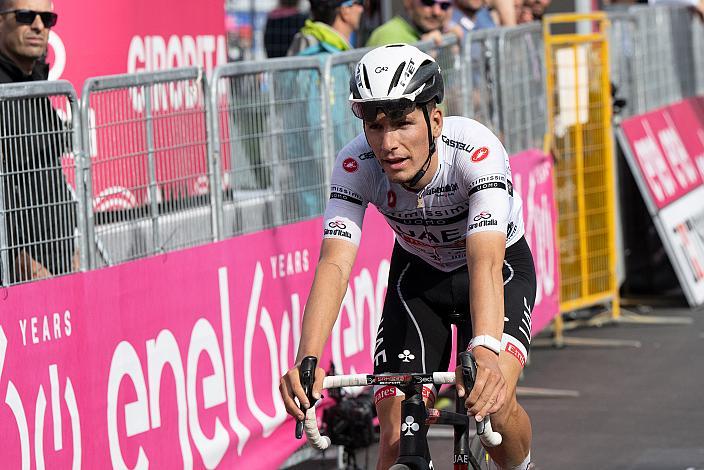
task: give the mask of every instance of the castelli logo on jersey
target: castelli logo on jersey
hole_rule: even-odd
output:
[[[358,164],[356,160],[350,157],[345,160],[344,159],[343,166],[344,170],[350,173],[356,172],[358,168]]]
[[[471,160],[476,163],[481,161],[488,157],[489,153],[489,149],[486,147],[481,147],[474,152],[471,157]]]
[[[387,194],[387,203],[390,208],[394,208],[396,205],[396,199],[397,201],[396,195],[394,191],[390,190]]]

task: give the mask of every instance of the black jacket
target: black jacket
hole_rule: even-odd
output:
[[[10,258],[10,282],[16,282],[14,259],[22,249],[55,275],[71,271],[74,232],[76,225],[76,204],[64,178],[60,157],[71,150],[71,129],[57,114],[47,97],[38,98],[16,99],[4,101],[0,97],[0,168],[3,190],[0,210],[5,211],[8,246],[0,247],[3,251],[9,248]],[[31,75],[26,75],[9,59],[0,54],[0,83],[13,83],[46,80],[48,76],[48,65],[42,61],[37,63]]]

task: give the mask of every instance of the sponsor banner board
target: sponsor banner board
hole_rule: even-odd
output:
[[[693,306],[704,304],[704,283],[702,279],[702,268],[704,264],[704,251],[701,246],[704,235],[704,223],[702,219],[702,202],[704,198],[704,100],[700,98],[690,98],[652,111],[645,114],[631,117],[622,121],[618,134],[621,147],[662,240],[689,303]]]
[[[301,318],[319,254],[322,226],[321,218],[99,270],[8,288],[2,298],[0,322],[0,439],[0,460],[5,468],[275,468],[303,443],[294,438],[294,425],[285,412],[278,388],[280,375],[293,365],[300,335]],[[364,237],[339,317],[319,365],[327,369],[332,360],[340,373],[370,370],[373,341],[386,290],[388,261],[394,239],[379,213],[369,209],[365,222],[367,230],[389,235]]]
[[[128,0],[117,2],[88,2],[76,0],[63,0],[53,5],[60,18],[50,34],[47,58],[51,66],[50,79],[68,79],[80,94],[84,81],[89,77],[118,74],[164,70],[180,67],[201,66],[209,73],[218,65],[227,62],[227,47],[225,35],[225,10],[222,2],[204,2],[153,0],[146,2],[138,0]]]
[[[531,315],[531,329],[533,336],[546,327],[553,318],[559,314],[559,253],[556,235],[557,217],[554,189],[554,166],[552,157],[536,149],[518,153],[510,158],[514,186],[519,192],[523,202],[523,214],[526,240],[531,249],[536,269],[537,287],[535,306]]]

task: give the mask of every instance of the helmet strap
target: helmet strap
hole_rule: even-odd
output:
[[[423,177],[426,173],[430,165],[432,156],[436,150],[436,145],[432,135],[429,116],[427,104],[423,104],[422,109],[427,127],[428,133],[429,149],[427,158],[420,170],[416,173],[412,179],[407,182],[402,184],[403,187],[408,190],[413,190],[413,188]]]

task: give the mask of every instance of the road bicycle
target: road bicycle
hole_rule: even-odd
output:
[[[484,447],[494,447],[501,444],[502,436],[493,430],[488,416],[481,422],[477,422],[465,412],[464,401],[455,395],[455,411],[440,410],[426,407],[422,399],[422,388],[424,384],[452,384],[456,381],[454,372],[433,372],[435,373],[361,374],[326,376],[323,382],[323,389],[357,386],[396,386],[406,395],[401,404],[401,429],[399,458],[389,470],[428,470],[432,469],[427,443],[427,434],[430,426],[439,425],[454,426],[454,455],[453,460],[454,470],[486,470],[493,466]],[[311,446],[322,451],[330,446],[330,438],[319,433],[312,390],[315,369],[317,365],[317,358],[309,356],[304,358],[299,368],[301,383],[312,406],[305,413],[305,420],[297,422],[296,437],[300,440],[304,431]],[[462,365],[462,373],[465,389],[469,391],[473,388],[476,371],[476,363],[471,353],[462,350],[461,328],[458,328],[457,355],[458,363]],[[470,421],[476,423],[476,432],[470,441]]]

